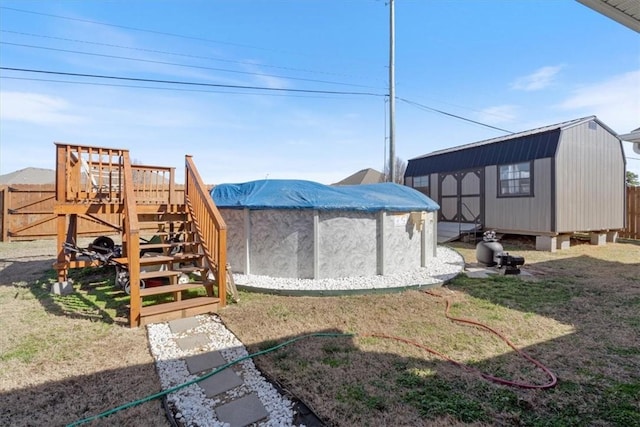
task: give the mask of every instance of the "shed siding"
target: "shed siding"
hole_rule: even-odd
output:
[[[497,166],[489,166],[485,168],[485,229],[493,229],[505,231],[540,233],[547,233],[551,231],[551,197],[552,193],[551,180],[551,172],[552,158],[534,160],[534,197],[497,197],[498,187]]]
[[[430,198],[435,201],[439,200],[438,183],[438,175],[437,173],[434,173],[430,174]]]
[[[563,130],[556,157],[557,232],[566,232],[617,229],[624,229],[625,183],[624,179],[625,167],[620,140],[594,121],[595,126],[585,123]]]

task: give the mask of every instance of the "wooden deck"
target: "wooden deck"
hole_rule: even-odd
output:
[[[69,268],[94,265],[76,260],[77,252],[68,249],[83,232],[81,219],[101,211],[117,213],[119,221],[113,224],[102,220],[101,225],[121,234],[122,256],[113,259],[125,276],[120,281],[123,289],[130,294],[130,326],[134,327],[157,321],[163,321],[215,311],[226,304],[226,225],[219,213],[190,156],[185,157],[185,187],[180,201],[176,197],[173,168],[157,166],[132,165],[128,150],[56,143],[56,188],[54,212],[56,224],[58,245],[58,257],[56,265],[59,282],[67,281]],[[160,280],[164,285],[146,288],[145,280]],[[151,249],[161,252],[155,256],[145,257],[140,255]]]

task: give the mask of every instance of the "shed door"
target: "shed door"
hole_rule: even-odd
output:
[[[482,224],[483,220],[484,204],[484,200],[482,190],[484,187],[484,169],[477,169],[450,173],[443,173],[439,174],[438,187],[439,185],[439,203],[441,207],[439,221],[472,223],[477,222]]]

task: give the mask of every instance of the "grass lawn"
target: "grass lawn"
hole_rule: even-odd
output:
[[[640,245],[617,243],[599,247],[577,243],[569,249],[555,253],[535,252],[528,241],[502,242],[511,253],[524,256],[531,277],[498,276],[487,279],[472,279],[462,275],[444,287],[425,292],[411,291],[396,294],[335,297],[287,297],[242,293],[239,303],[229,305],[220,313],[224,322],[253,353],[292,338],[316,332],[349,332],[356,336],[338,338],[318,337],[305,339],[254,359],[258,368],[313,409],[329,425],[344,426],[487,425],[568,426],[640,426]],[[108,282],[87,272],[77,279],[82,291],[67,297],[53,297],[46,292],[47,277],[21,284],[0,284],[0,329],[13,332],[0,337],[0,422],[4,425],[29,425],[34,414],[61,413],[50,425],[64,424],[160,390],[146,342],[145,331],[126,329],[122,308],[127,299]],[[514,381],[540,385],[549,381],[542,371],[523,359],[499,338],[478,328],[453,322],[444,316],[446,299],[451,303],[451,315],[481,322],[507,336],[518,347],[550,369],[559,380],[551,389],[527,389],[492,383],[480,377],[479,371]],[[150,402],[106,419],[104,425],[166,425],[159,402]],[[442,353],[467,367],[460,367],[415,345],[374,335],[380,334],[399,337]],[[470,262],[475,262],[474,246],[456,242],[453,246]]]

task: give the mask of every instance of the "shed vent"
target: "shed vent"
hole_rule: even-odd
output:
[[[597,129],[597,125],[595,121],[589,121],[588,126],[589,129],[591,130],[595,130]]]

